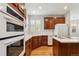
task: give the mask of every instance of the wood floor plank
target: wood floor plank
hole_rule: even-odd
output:
[[[31,56],[52,56],[53,55],[52,48],[53,47],[44,46],[42,46],[32,51]]]

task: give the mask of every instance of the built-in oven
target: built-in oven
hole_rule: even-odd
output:
[[[17,12],[15,12],[15,10],[14,10],[8,6],[6,7],[6,12],[2,10],[0,10],[1,15],[4,15],[0,17],[2,18],[2,21],[1,21],[2,22],[1,25],[2,25],[1,29],[5,29],[1,32],[1,34],[0,34],[0,41],[2,41],[3,44],[0,45],[1,46],[1,48],[0,48],[0,53],[2,51],[2,53],[0,55],[7,55],[7,56],[17,56],[20,55],[21,53],[24,50],[24,26],[23,25],[25,23],[23,22],[23,18]],[[1,45],[3,45],[2,47]],[[6,46],[4,47],[4,46]],[[6,47],[8,47],[6,48]],[[22,38],[23,38],[23,39]],[[4,48],[4,49],[3,49]]]
[[[9,6],[7,6],[7,11],[6,11],[9,14],[15,17],[15,18],[12,18],[12,19],[15,19],[15,20],[12,20],[8,18],[9,21],[6,22],[6,30],[8,34],[9,32],[14,32],[17,33],[17,32],[23,32],[24,31],[24,27],[22,25],[19,24],[18,26],[18,22],[19,22],[19,20],[21,20],[20,23],[24,22],[22,20],[24,19],[19,15],[11,8]],[[7,56],[17,56],[20,55],[24,48],[24,39],[19,40],[11,44],[10,44],[7,46]],[[18,35],[16,35],[11,38],[15,38],[17,40],[16,38]],[[14,22],[15,20],[18,20],[18,22]],[[8,19],[6,18],[6,20]],[[16,17],[17,19],[15,19]],[[19,36],[20,37],[21,35]]]
[[[23,30],[23,26],[18,25],[13,23],[8,22],[6,23],[7,27],[7,32],[22,32]]]
[[[22,40],[16,41],[16,42],[11,44],[7,46],[7,56],[19,56],[23,50],[24,48],[24,39],[20,39]]]
[[[7,11],[6,12],[15,17],[22,21],[23,21],[23,18],[14,11],[9,7],[7,5]]]

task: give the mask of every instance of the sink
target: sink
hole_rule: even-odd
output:
[[[69,37],[72,39],[79,39],[79,37]]]
[[[64,39],[68,37],[66,37],[59,37],[57,38]]]

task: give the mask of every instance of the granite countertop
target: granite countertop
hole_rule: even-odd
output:
[[[79,43],[79,37],[75,37],[69,38],[65,38],[53,37],[53,38],[61,43]]]

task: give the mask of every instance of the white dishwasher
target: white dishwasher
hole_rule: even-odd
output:
[[[52,45],[53,43],[53,35],[48,35],[48,45]]]

